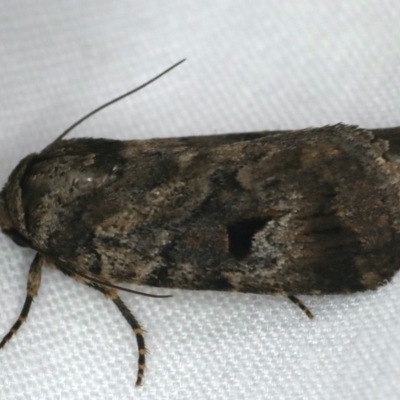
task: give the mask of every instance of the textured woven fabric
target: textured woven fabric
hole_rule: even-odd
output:
[[[84,113],[150,78],[185,56],[189,61],[148,88],[94,117],[74,132],[72,136],[92,136],[125,139],[300,128],[342,122],[369,128],[400,125],[400,3],[396,0],[335,1],[283,0],[158,1],[154,0],[16,1],[0,4],[0,181],[3,185],[11,170],[24,155],[41,149]],[[28,320],[14,339],[0,352],[0,399],[254,399],[400,399],[400,276],[378,292],[345,296],[302,297],[317,317],[312,322],[287,300],[276,297],[219,293],[174,291],[173,299],[153,299],[130,295],[121,295],[147,331],[148,365],[143,387],[134,389],[137,357],[135,337],[114,306],[102,296],[55,271],[45,269],[40,290]],[[18,248],[0,235],[0,335],[5,334],[17,316],[24,300],[27,271],[34,252]]]

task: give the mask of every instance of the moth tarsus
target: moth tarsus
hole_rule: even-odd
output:
[[[0,349],[14,336],[25,321],[28,315],[34,298],[37,294],[40,286],[41,278],[41,265],[42,261],[39,253],[37,253],[31,265],[28,276],[26,295],[24,304],[18,318],[11,328],[9,332],[5,335],[0,343]]]
[[[296,295],[346,294],[375,289],[391,280],[400,266],[399,227],[400,128],[367,130],[341,124],[297,131],[232,134],[213,136],[124,141],[101,139],[62,139],[71,129],[105,106],[101,106],[81,119],[41,152],[28,155],[14,169],[0,194],[0,224],[3,232],[18,244],[38,251],[29,271],[26,301],[18,319],[0,345],[4,346],[26,319],[31,304],[39,289],[42,264],[49,264],[75,279],[99,291],[112,300],[133,330],[138,344],[138,369],[136,385],[140,385],[144,374],[146,351],[142,328],[116,292],[121,283],[133,283],[145,286],[194,290],[214,290],[286,296],[312,319],[312,314]]]
[[[309,319],[313,319],[314,317],[314,316],[305,304],[295,296],[293,295],[288,295],[288,299],[292,302],[298,307],[306,314]]]

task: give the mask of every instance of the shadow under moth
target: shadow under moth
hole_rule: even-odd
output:
[[[135,333],[139,350],[137,384],[141,383],[144,374],[146,349],[141,328],[137,320],[118,296],[118,289],[148,295],[118,285],[128,283],[153,287],[244,292],[285,296],[298,306],[311,318],[312,314],[296,295],[346,294],[376,289],[390,280],[400,266],[400,128],[366,130],[341,124],[302,130],[127,141],[89,138],[62,140],[67,133],[96,112],[145,86],[178,65],[181,61],[143,85],[104,105],[82,118],[42,151],[26,156],[12,172],[0,195],[0,224],[3,232],[18,245],[33,248],[37,253],[29,270],[26,299],[19,317],[0,344],[1,349],[27,318],[32,301],[39,291],[42,265],[48,265],[101,292],[113,301]]]

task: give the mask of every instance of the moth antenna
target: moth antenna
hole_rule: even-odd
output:
[[[98,112],[107,107],[138,91],[142,89],[160,78],[185,61],[187,60],[182,58],[182,60],[173,65],[158,75],[151,79],[145,83],[114,99],[102,105],[90,112],[86,115],[73,124],[54,140],[51,144],[53,144],[64,138],[66,135],[83,122]]]
[[[65,265],[62,265],[62,268],[73,274],[75,274],[87,280],[87,281],[95,283],[108,288],[119,290],[126,292],[154,298],[167,298],[174,297],[171,295],[159,295],[151,294],[130,289],[116,285],[87,275],[77,271]]]

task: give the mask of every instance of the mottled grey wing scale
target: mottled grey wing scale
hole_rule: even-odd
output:
[[[295,294],[344,293],[376,288],[390,278],[398,268],[398,196],[396,187],[389,184],[388,174],[393,165],[384,158],[385,142],[374,139],[372,133],[351,127],[338,125],[319,129],[269,134],[227,135],[210,137],[121,142],[99,139],[78,139],[58,142],[38,155],[34,165],[25,180],[26,193],[33,194],[25,200],[30,218],[29,229],[38,232],[38,240],[32,245],[57,263],[66,263],[74,270],[106,278],[111,282],[130,282],[144,285],[190,289],[223,290],[272,294],[290,293]],[[56,223],[47,224],[46,211],[57,214]]]

